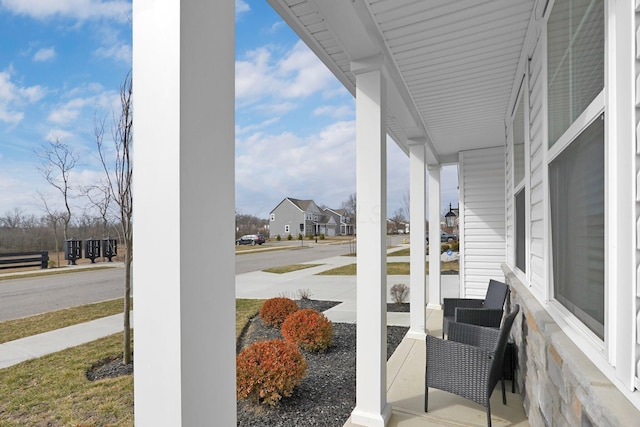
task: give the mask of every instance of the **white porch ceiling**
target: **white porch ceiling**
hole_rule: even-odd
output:
[[[407,152],[407,138],[423,139],[430,149],[429,163],[457,162],[458,151],[503,145],[505,140],[505,121],[523,45],[536,0],[267,0],[274,8],[350,91],[355,95],[355,77],[351,70],[352,62],[382,54],[385,62],[384,72],[388,80],[388,133]]]

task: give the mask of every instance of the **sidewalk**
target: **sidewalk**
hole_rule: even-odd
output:
[[[308,291],[311,299],[335,301],[341,302],[324,313],[332,322],[356,323],[356,276],[318,276],[317,273],[356,262],[355,257],[337,256],[311,262],[309,264],[322,264],[318,266],[283,274],[270,273],[259,271],[236,275],[236,298],[265,299],[280,296],[286,296],[296,300],[300,290]],[[121,331],[123,326],[122,313],[100,319],[0,344],[0,369],[34,358],[92,341]],[[457,296],[459,285],[459,276],[442,276],[443,296]],[[387,325],[409,327],[409,313],[391,313],[387,314]],[[392,302],[389,290],[395,283],[403,283],[409,285],[409,276],[388,276],[387,285],[387,301]],[[407,262],[409,257],[393,257],[388,260],[394,262]]]
[[[0,369],[8,367],[25,361],[86,343],[110,335],[123,331],[123,314],[115,315],[63,328],[40,334],[0,344]],[[130,322],[133,326],[133,315]]]

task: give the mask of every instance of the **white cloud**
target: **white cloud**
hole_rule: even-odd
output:
[[[0,121],[12,124],[18,124],[24,117],[24,112],[16,109],[27,104],[37,102],[45,95],[46,91],[42,86],[19,87],[11,81],[11,76],[9,72],[0,72]]]
[[[236,0],[235,3],[235,10],[236,18],[240,15],[249,11],[250,7],[246,1],[242,0]]]
[[[47,119],[49,121],[56,124],[63,125],[68,124],[76,120],[80,113],[82,108],[86,106],[90,101],[85,98],[75,98],[68,102],[59,106],[50,113]]]
[[[71,89],[60,96],[60,99],[65,99],[66,101],[55,106],[50,112],[47,118],[48,122],[61,126],[69,125],[82,118],[87,118],[89,113],[92,115],[96,112],[99,114],[105,113],[110,118],[112,111],[117,111],[120,107],[119,94],[115,91],[104,91],[102,86],[98,84],[87,83]]]
[[[132,60],[132,50],[131,45],[127,44],[115,44],[117,45],[98,47],[94,52],[95,55],[99,57],[125,63],[130,64]]]
[[[0,0],[0,5],[15,14],[28,16],[37,19],[44,20],[55,16],[66,17],[80,21],[102,19],[109,19],[122,22],[130,21],[131,13],[131,2],[124,0],[10,0]]]
[[[242,127],[237,125],[235,127],[235,131],[236,135],[240,135],[258,131],[259,130],[266,128],[266,127],[279,121],[279,117],[274,117],[257,124],[254,124]]]
[[[33,60],[37,62],[42,62],[51,60],[55,57],[56,53],[54,47],[49,47],[51,48],[42,48],[37,51],[33,56]]]
[[[298,41],[293,48],[278,59],[274,55],[278,52],[274,46],[265,46],[246,53],[244,59],[236,61],[236,98],[241,105],[260,101],[267,97],[272,97],[278,99],[291,99],[308,97],[316,93],[323,93],[335,90],[336,80],[330,72],[302,41]]]
[[[51,129],[45,136],[45,140],[49,142],[54,142],[59,141],[61,142],[65,140],[73,137],[74,135],[73,133],[65,130],[59,129]]]
[[[237,141],[236,172],[237,205],[241,212],[254,212],[264,217],[281,199],[287,196],[305,198],[313,198],[316,202],[338,207],[355,189],[355,121],[345,121],[332,124],[324,128],[317,135],[299,136],[287,131],[278,135],[258,133]]]
[[[342,105],[324,105],[317,108],[312,113],[317,116],[327,116],[338,119],[344,119],[348,117],[353,117],[354,113],[352,106]]]
[[[284,27],[285,25],[284,21],[279,21],[281,20],[277,21],[271,26],[267,32],[267,34],[275,34],[279,29]]]
[[[317,57],[302,41],[298,41],[291,52],[282,60],[278,64],[279,74],[286,78],[287,84],[282,87],[285,96],[292,97],[308,96],[316,92],[320,92],[331,86],[336,79],[326,67]]]

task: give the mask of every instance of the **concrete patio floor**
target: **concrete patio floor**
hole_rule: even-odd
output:
[[[393,412],[387,427],[457,426],[487,426],[485,408],[473,402],[443,391],[435,389],[429,389],[429,413],[424,413],[424,395],[426,348],[425,341],[412,339],[405,337],[387,363],[387,379],[388,401],[392,404]],[[521,394],[511,394],[511,383],[506,380],[505,385],[507,392],[507,405],[502,404],[499,384],[491,397],[492,424],[494,427],[507,426],[530,426],[525,414]],[[441,336],[442,310],[427,310],[427,328],[430,335]],[[357,427],[348,420],[343,427]]]

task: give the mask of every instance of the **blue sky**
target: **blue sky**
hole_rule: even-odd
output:
[[[15,209],[39,215],[44,212],[39,193],[53,200],[58,197],[38,171],[39,159],[34,153],[44,144],[57,139],[70,147],[79,159],[70,181],[76,190],[100,181],[103,173],[96,156],[93,122],[95,115],[109,115],[118,105],[118,88],[131,66],[131,1],[116,0],[0,0],[0,38],[2,45],[0,60],[0,216]],[[265,0],[236,0],[236,209],[240,212],[266,218],[269,211],[286,196],[314,200],[318,203],[337,208],[355,191],[355,100],[271,8]],[[408,192],[408,158],[390,141],[388,145],[388,215],[392,215]],[[457,204],[456,167],[443,169],[443,205]],[[79,216],[88,204],[83,197],[74,198],[74,215]]]

